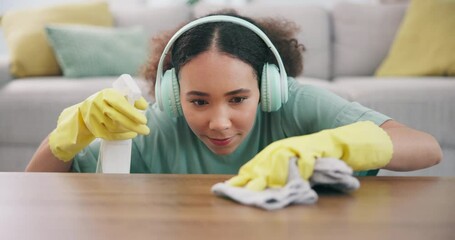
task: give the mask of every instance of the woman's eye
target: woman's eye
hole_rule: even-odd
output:
[[[235,103],[242,103],[245,99],[246,101],[247,97],[235,97],[231,99],[230,102]]]
[[[207,104],[207,101],[203,100],[191,100],[190,102],[195,105],[197,106],[201,106]]]

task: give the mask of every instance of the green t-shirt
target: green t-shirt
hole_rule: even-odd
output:
[[[338,96],[327,90],[310,85],[303,85],[289,77],[289,99],[279,110],[271,113],[263,112],[258,108],[254,126],[250,133],[234,152],[228,155],[216,155],[195,135],[189,127],[184,117],[172,118],[165,113],[160,111],[157,104],[150,105],[146,113],[150,134],[146,136],[140,135],[132,140],[131,173],[163,173],[186,174],[237,174],[239,168],[269,144],[280,139],[296,136],[309,134],[353,123],[358,121],[369,120],[379,125],[391,118],[354,102],[350,102]],[[100,141],[95,141],[75,156],[72,167],[73,172],[95,172],[97,163]]]

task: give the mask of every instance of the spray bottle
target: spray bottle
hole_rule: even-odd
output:
[[[98,159],[96,173],[130,173],[132,139],[112,141],[101,139],[100,149]],[[141,91],[137,84],[131,76],[127,74],[122,74],[113,84],[113,88],[123,93],[126,97],[129,103],[129,104],[133,105],[136,100],[140,99],[141,95]]]

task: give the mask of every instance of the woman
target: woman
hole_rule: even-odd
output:
[[[131,173],[189,173],[240,174],[230,180],[230,184],[259,190],[269,186],[283,186],[286,180],[289,158],[296,157],[301,176],[307,180],[311,175],[314,163],[319,157],[334,157],[343,160],[357,172],[381,168],[400,171],[416,170],[437,164],[442,158],[440,146],[432,136],[405,126],[382,114],[355,103],[349,102],[325,90],[309,85],[300,85],[292,78],[301,74],[303,46],[293,38],[297,28],[288,22],[269,20],[259,22],[231,13],[202,18],[184,27],[171,39],[171,35],[165,34],[154,39],[155,49],[149,61],[145,77],[156,86],[154,94],[158,103],[148,106],[144,99],[137,101],[134,107],[130,106],[120,93],[112,89],[102,90],[80,103],[64,110],[60,116],[56,128],[43,142],[27,167],[27,171],[71,171],[94,172],[98,156],[99,142],[92,142],[95,138],[116,139],[133,138]],[[144,117],[138,110],[147,110]],[[162,56],[165,43],[169,43]]]

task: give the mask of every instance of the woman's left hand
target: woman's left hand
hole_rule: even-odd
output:
[[[369,121],[362,121],[348,125],[332,129],[324,130],[320,132],[308,135],[288,138],[277,141],[269,145],[260,152],[252,159],[240,168],[239,174],[226,182],[231,186],[245,187],[252,190],[259,191],[269,188],[275,188],[285,186],[287,182],[290,158],[296,157],[300,176],[307,181],[313,173],[315,162],[317,158],[330,157],[340,159],[347,163],[354,171],[361,171],[381,168],[388,164],[392,157],[393,147],[391,139],[383,129]]]

